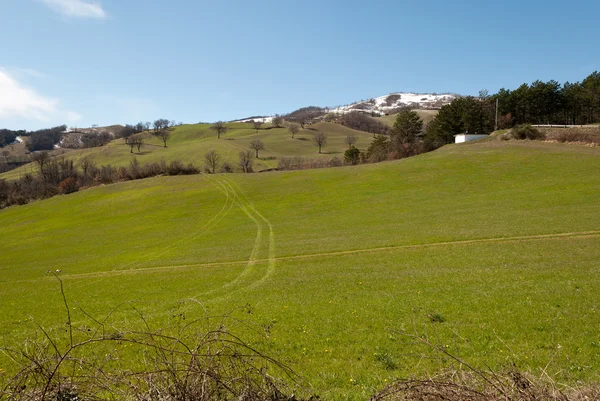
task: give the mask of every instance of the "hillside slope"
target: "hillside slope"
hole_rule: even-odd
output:
[[[411,159],[362,166],[268,174],[164,177],[110,185],[0,211],[3,240],[0,246],[0,335],[7,344],[18,344],[35,329],[28,315],[47,327],[62,328],[63,303],[55,279],[45,272],[60,269],[69,299],[95,317],[103,317],[120,304],[129,305],[111,313],[111,327],[135,327],[140,324],[133,306],[155,327],[172,324],[175,316],[183,315],[190,321],[207,313],[220,314],[248,304],[252,313],[241,311],[233,316],[251,321],[266,337],[243,325],[229,327],[258,349],[288,364],[311,383],[313,392],[327,399],[366,399],[394,378],[435,374],[449,365],[402,334],[430,333],[437,342],[476,366],[498,369],[516,363],[519,369],[536,373],[541,369],[565,384],[594,379],[600,366],[597,352],[599,312],[600,272],[600,149],[548,143],[490,141],[449,146]],[[78,327],[94,324],[75,308],[72,313]],[[0,353],[0,366],[9,371],[10,364]]]
[[[223,161],[227,161],[237,167],[238,161],[238,153],[249,149],[250,142],[255,139],[264,141],[265,149],[259,153],[259,159],[254,159],[254,171],[276,167],[280,157],[301,157],[313,159],[330,159],[336,156],[343,159],[343,153],[347,147],[344,140],[347,135],[352,134],[358,137],[357,147],[365,150],[372,140],[372,134],[353,130],[334,123],[320,123],[308,126],[293,138],[286,128],[263,129],[256,131],[249,123],[230,123],[228,132],[219,140],[209,124],[184,125],[176,127],[165,149],[161,140],[149,134],[139,154],[135,149],[133,154],[123,139],[117,139],[103,147],[70,151],[65,157],[78,162],[85,158],[92,160],[98,165],[126,166],[135,156],[141,164],[145,163],[176,160],[201,166],[204,164],[204,154],[213,148],[223,156]],[[328,140],[322,154],[318,154],[317,148],[311,140],[315,129],[327,133]],[[19,178],[23,173],[37,170],[33,163],[0,175],[0,178],[9,179]]]

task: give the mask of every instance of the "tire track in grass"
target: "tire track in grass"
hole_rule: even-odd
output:
[[[250,200],[249,200],[244,191],[235,181],[229,181],[225,179],[234,191],[233,186],[236,186],[239,190],[249,208],[266,223],[269,229],[269,235],[268,258],[268,268],[266,274],[259,280],[251,285],[250,288],[253,288],[261,284],[265,281],[275,272],[276,266],[275,238],[273,227],[270,221],[261,214],[254,206]]]
[[[241,197],[237,192],[230,181],[222,176],[222,183],[227,186],[231,192],[236,204],[257,226],[258,234],[256,238],[261,240],[256,242],[251,255],[243,271],[233,280],[217,289],[207,291],[200,294],[200,296],[205,296],[217,293],[220,291],[228,291],[209,299],[212,301],[216,301],[228,298],[242,290],[253,288],[265,281],[273,269],[275,264],[274,253],[274,235],[272,227],[269,221],[256,210],[243,192]],[[268,263],[267,272],[258,280],[244,286],[243,281],[256,270],[255,267],[257,263]],[[268,255],[268,259],[257,259],[262,249],[262,233],[264,229],[263,225],[269,229],[269,243],[266,251]]]
[[[232,281],[223,285],[221,288],[209,291],[202,294],[203,295],[208,295],[220,290],[227,289],[235,286],[253,271],[256,264],[259,259],[259,254],[261,249],[263,234],[263,228],[261,225],[259,220],[245,204],[230,185],[228,181],[224,178],[221,178],[221,184],[231,192],[234,203],[254,222],[257,227],[257,232],[254,245],[249,259],[245,262],[246,266],[242,272]]]
[[[220,222],[224,217],[228,215],[234,205],[234,200],[226,186],[223,186],[220,182],[214,183],[203,174],[204,179],[218,190],[225,195],[226,199],[220,211],[201,227],[185,237],[168,245],[124,265],[122,265],[112,271],[121,270],[131,270],[139,267],[146,263],[156,259],[174,248],[188,244],[191,242],[204,235]]]

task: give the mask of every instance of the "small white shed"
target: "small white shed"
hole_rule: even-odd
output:
[[[463,134],[455,135],[455,143],[462,143],[478,139],[484,138],[490,136],[488,135],[468,134],[467,133]]]

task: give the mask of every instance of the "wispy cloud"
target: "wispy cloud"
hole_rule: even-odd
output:
[[[66,119],[70,122],[75,122],[81,119],[81,116],[75,112],[62,110],[59,107],[59,100],[41,95],[34,90],[25,86],[18,81],[5,70],[0,67],[0,118],[19,118],[27,120],[35,120],[45,122],[55,119]]]
[[[91,2],[88,0],[39,0],[44,4],[55,11],[69,17],[103,19],[107,17],[107,14],[99,3],[95,2]]]
[[[14,75],[18,77],[20,76],[25,77],[30,77],[38,79],[45,78],[47,77],[47,74],[31,68],[9,68],[11,67],[5,69],[10,72]]]

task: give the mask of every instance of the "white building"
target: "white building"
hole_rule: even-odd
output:
[[[490,135],[486,135],[470,134],[467,133],[463,134],[455,135],[455,143],[462,143],[478,139],[484,138],[489,136]]]

